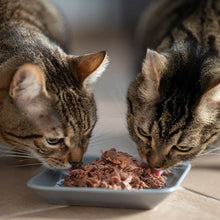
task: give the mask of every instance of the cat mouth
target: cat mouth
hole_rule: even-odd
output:
[[[79,162],[73,162],[71,163],[71,167],[65,170],[68,174],[71,174],[72,172],[72,170],[76,169],[81,167],[83,163],[82,160]]]
[[[163,170],[155,169],[156,168],[151,168],[151,170],[152,174],[158,177],[159,177],[165,172]]]
[[[142,167],[148,169],[150,169],[151,173],[157,177],[160,177],[164,172],[165,171],[160,169],[154,168],[153,168],[148,164],[144,162],[143,162],[139,165]]]

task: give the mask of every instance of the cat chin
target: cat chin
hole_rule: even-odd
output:
[[[72,168],[72,165],[70,164],[64,167],[56,167],[45,162],[43,162],[43,165],[47,168],[51,170],[56,170],[54,171],[59,170],[68,170]]]
[[[55,166],[51,164],[48,163],[44,160],[39,157],[36,158],[41,161],[44,167],[45,167],[51,170],[67,170],[71,168],[72,166],[72,165],[68,163],[67,165],[63,166]]]

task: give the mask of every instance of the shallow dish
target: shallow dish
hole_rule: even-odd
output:
[[[176,166],[173,172],[173,175],[167,177],[166,183],[166,187],[162,189],[148,189],[128,191],[126,190],[119,190],[98,188],[80,187],[66,187],[59,185],[62,181],[63,175],[66,173],[63,171],[55,171],[46,169],[40,173],[33,177],[27,182],[27,186],[31,188],[36,191],[39,195],[45,199],[50,203],[55,204],[75,205],[84,206],[91,206],[114,207],[142,209],[152,209],[178,188],[185,177],[189,171],[191,167],[190,162],[185,162],[177,166]],[[85,158],[85,163],[89,163],[91,161],[95,158]]]

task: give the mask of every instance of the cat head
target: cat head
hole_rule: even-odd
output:
[[[12,78],[9,89],[9,96],[5,99],[1,113],[1,125],[2,129],[1,134],[5,143],[19,149],[31,152],[37,158],[50,168],[54,168],[65,169],[70,168],[72,163],[81,161],[83,155],[87,149],[89,138],[95,125],[97,119],[96,112],[96,107],[91,87],[102,73],[105,69],[108,60],[105,52],[100,52],[77,57],[71,56],[66,56],[59,59],[54,59],[50,62],[46,63],[44,68],[39,65],[26,63],[19,67]]]
[[[184,52],[168,51],[161,53],[148,49],[143,65],[142,71],[130,85],[128,90],[127,99],[128,110],[127,115],[127,120],[129,132],[131,136],[136,143],[141,158],[151,166],[160,169],[166,169],[186,160],[191,160],[204,151],[210,143],[217,139],[219,132],[219,123],[220,87],[220,62],[213,56],[206,54],[201,55],[189,54]]]

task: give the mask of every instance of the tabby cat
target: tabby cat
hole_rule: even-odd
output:
[[[169,0],[158,1],[150,7],[142,17],[138,31],[140,41],[143,49],[146,51],[141,73],[136,78],[129,86],[127,97],[128,110],[127,117],[128,128],[131,136],[137,145],[138,151],[141,157],[144,161],[148,162],[151,167],[163,170],[171,167],[183,161],[192,159],[201,154],[212,143],[218,139],[220,132],[220,22],[220,1],[214,0],[181,0],[177,1]]]
[[[107,62],[107,58],[106,51],[80,56],[67,55],[61,47],[65,42],[65,29],[61,17],[56,9],[51,4],[44,0],[0,0],[0,116],[0,140],[7,145],[19,150],[24,150],[32,154],[48,167],[62,169],[71,167],[71,163],[80,161],[87,148],[89,139],[96,122],[96,107],[92,91],[92,85],[105,69]]]

